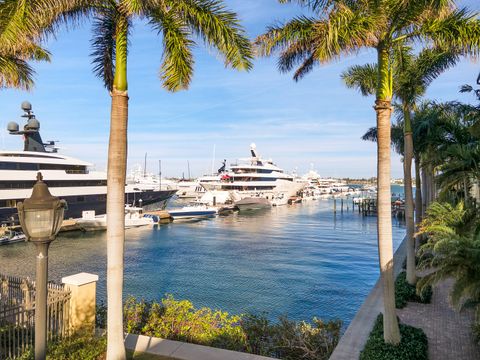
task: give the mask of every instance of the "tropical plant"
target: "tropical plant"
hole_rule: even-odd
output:
[[[422,329],[403,324],[400,324],[400,329],[402,337],[400,346],[393,346],[383,341],[383,326],[382,315],[380,314],[377,318],[373,328],[366,343],[364,348],[361,353],[359,359],[362,360],[428,360],[428,340],[426,335]]]
[[[93,48],[93,61],[95,74],[102,79],[112,98],[108,160],[107,219],[107,251],[108,255],[107,278],[108,304],[108,340],[107,359],[126,358],[123,346],[122,301],[124,242],[124,202],[127,152],[128,91],[127,78],[127,58],[130,32],[133,28],[133,20],[137,18],[146,19],[148,23],[162,38],[163,52],[163,60],[160,72],[160,79],[164,87],[171,92],[188,88],[193,75],[193,49],[196,38],[202,39],[206,44],[215,48],[224,59],[226,65],[236,69],[249,70],[252,65],[251,61],[252,57],[251,47],[237,18],[236,14],[226,9],[221,0],[165,0],[160,2],[143,0],[104,0],[95,8]]]
[[[41,46],[41,40],[48,34],[52,33],[55,28],[54,24],[65,20],[63,14],[67,14],[73,19],[81,13],[82,5],[87,5],[87,1],[52,0],[47,2],[42,0],[32,0],[26,1],[16,0],[0,1],[0,89],[13,87],[24,90],[30,90],[34,83],[35,72],[29,63],[31,61],[50,61],[50,53]]]
[[[393,93],[393,77],[392,50],[398,45],[410,43],[420,44],[419,39],[436,47],[456,48],[460,52],[468,52],[477,54],[480,43],[480,24],[475,15],[464,9],[459,9],[449,0],[388,0],[380,1],[362,0],[358,1],[338,0],[280,0],[281,3],[297,2],[313,11],[314,16],[303,16],[295,18],[285,24],[270,26],[265,33],[255,40],[259,55],[268,56],[279,53],[279,69],[284,73],[299,65],[294,74],[295,81],[301,79],[318,64],[325,63],[346,55],[358,52],[361,48],[373,48],[377,53],[377,72],[375,109],[377,118],[378,140],[377,176],[378,190],[378,238],[381,278],[383,283],[384,297],[384,338],[387,343],[397,344],[401,341],[397,318],[395,314],[394,293],[392,232],[391,220],[390,165],[390,135],[391,101]]]
[[[475,107],[457,102],[449,102],[445,103],[423,103],[415,113],[414,132],[414,137],[417,142],[415,151],[421,155],[424,173],[429,175],[425,190],[428,200],[427,205],[433,201],[432,192],[439,193],[440,198],[470,202],[470,189],[473,184],[477,183],[480,175],[478,167],[479,145],[475,129],[480,115]],[[433,168],[438,173],[433,183]],[[435,187],[439,187],[439,192]]]
[[[285,316],[280,317],[277,323],[271,322],[265,314],[257,315],[248,314],[244,315],[231,315],[226,312],[207,308],[196,309],[190,301],[184,300],[175,300],[170,294],[159,302],[148,302],[130,297],[125,304],[125,331],[135,333],[198,344],[245,352],[282,359],[328,360],[340,338],[342,324],[340,320],[323,321],[314,317],[312,322],[290,320]]]
[[[444,71],[455,64],[459,57],[455,51],[446,51],[442,49],[434,49],[426,48],[417,55],[413,55],[413,49],[400,43],[393,50],[392,70],[393,82],[392,86],[394,99],[399,101],[398,107],[399,123],[403,125],[403,141],[399,142],[395,137],[392,129],[392,143],[397,145],[397,151],[403,155],[405,202],[406,234],[407,242],[407,280],[409,284],[414,285],[416,281],[415,256],[415,243],[414,234],[415,230],[414,213],[414,205],[411,170],[414,151],[414,146],[412,124],[412,113],[415,109],[418,99],[425,94],[427,86]],[[363,96],[375,94],[375,82],[378,72],[377,64],[367,64],[360,66],[353,66],[341,74],[342,78],[348,87],[359,89]]]
[[[432,255],[424,257],[420,264],[422,268],[430,269],[429,273],[417,282],[417,292],[440,281],[450,278],[454,279],[451,295],[452,303],[460,309],[470,306],[476,306],[476,322],[480,324],[480,236],[478,216],[476,211],[471,212],[464,208],[463,203],[453,206],[449,204],[433,203],[428,210],[426,218],[422,222],[421,232],[428,235],[428,242],[422,246],[421,253],[427,253]]]

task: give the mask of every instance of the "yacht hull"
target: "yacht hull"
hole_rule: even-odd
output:
[[[269,208],[271,207],[271,203],[266,199],[261,197],[256,197],[258,198],[245,198],[241,200],[236,202],[235,205],[238,207],[239,211],[256,210],[264,209]]]
[[[88,210],[94,210],[96,214],[106,214],[106,194],[91,194],[93,195],[71,196],[62,196],[61,198],[67,201],[68,208],[65,211],[64,219],[83,217],[82,216],[82,212]],[[129,193],[125,193],[125,203],[146,206],[150,206],[154,205],[159,208],[164,208],[167,202],[176,192],[176,190],[163,190],[161,191],[148,191]],[[17,207],[2,207],[0,210],[0,224],[14,225],[18,223]],[[16,199],[17,202],[25,200],[23,199]]]

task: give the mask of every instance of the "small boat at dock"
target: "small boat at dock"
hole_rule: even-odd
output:
[[[18,242],[21,242],[26,241],[26,235],[21,232],[12,230],[6,230],[4,234],[5,235],[0,236],[0,245],[6,245]]]
[[[158,222],[158,217],[154,215],[143,214],[143,209],[139,207],[135,207],[127,205],[125,208],[125,229],[149,225],[153,225]],[[81,218],[77,220],[77,227],[84,231],[107,230],[107,214],[95,216],[95,211],[84,211]]]
[[[218,209],[214,207],[209,206],[200,204],[195,204],[197,205],[192,205],[177,209],[172,209],[168,211],[173,220],[186,219],[204,218],[213,217],[218,214]]]

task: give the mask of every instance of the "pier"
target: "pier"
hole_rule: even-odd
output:
[[[373,216],[377,215],[377,198],[355,198],[351,200],[342,198],[338,199],[333,197],[333,210],[336,214],[338,207],[340,207],[340,211],[342,214],[344,210],[349,211],[349,205],[351,202],[352,211],[356,211],[363,216]],[[395,218],[404,219],[405,217],[405,204],[400,201],[396,200],[392,202],[392,214]]]

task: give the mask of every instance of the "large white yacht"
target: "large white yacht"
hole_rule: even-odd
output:
[[[241,159],[241,163],[231,165],[229,170],[226,169],[225,162],[218,172],[218,176],[210,176],[199,179],[202,186],[209,190],[215,190],[234,191],[239,194],[243,198],[253,194],[271,199],[281,194],[287,197],[294,196],[306,185],[306,182],[298,180],[295,176],[285,173],[284,170],[275,165],[271,159],[269,160],[262,159],[257,152],[255,144],[250,145],[251,158]]]
[[[40,122],[35,118],[30,103],[24,102],[21,106],[25,113],[22,117],[26,118],[27,122],[21,131],[16,122],[10,122],[7,129],[11,135],[22,135],[24,140],[24,151],[0,151],[0,224],[14,224],[18,222],[16,205],[18,201],[22,201],[31,195],[32,188],[36,180],[36,174],[40,171],[52,194],[66,200],[68,208],[65,213],[65,218],[80,218],[83,210],[93,210],[98,214],[104,214],[106,210],[107,176],[106,172],[90,171],[91,164],[87,162],[59,154],[54,142],[43,143],[40,133]],[[156,204],[160,207],[164,206],[167,201],[177,190],[142,190],[134,184],[127,184],[126,189],[126,203],[142,205]]]

